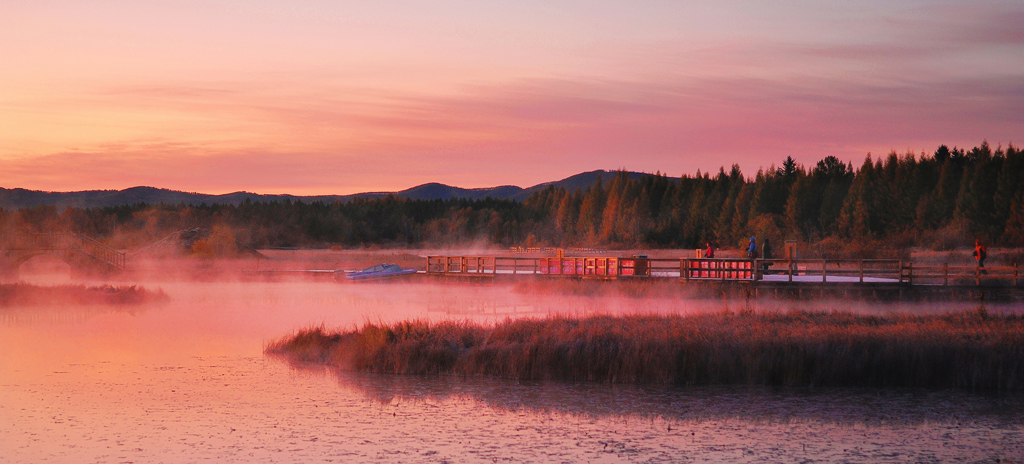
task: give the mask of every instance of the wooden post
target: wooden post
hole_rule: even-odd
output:
[[[864,261],[862,258],[859,263],[859,282],[862,283],[864,282]]]
[[[1013,268],[1013,285],[1015,288],[1018,284],[1018,267],[1017,263],[1014,263]]]
[[[827,283],[827,260],[823,258],[822,263],[822,272],[823,282],[822,280],[823,285]]]
[[[680,258],[680,270],[682,276],[685,273],[684,281],[689,281],[690,279],[689,260]]]
[[[911,262],[909,263],[908,264],[908,284],[913,285],[914,276],[913,269],[913,263]]]
[[[789,270],[788,275],[788,281],[791,282],[793,281],[793,276],[795,265],[795,264],[791,259],[788,263]]]
[[[980,286],[980,281],[981,269],[982,268],[978,267],[976,269],[976,286]]]
[[[948,263],[944,263],[943,268],[943,284],[944,286],[948,286]]]

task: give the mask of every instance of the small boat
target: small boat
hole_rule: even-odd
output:
[[[349,272],[343,271],[336,271],[344,274],[347,279],[352,280],[367,280],[389,278],[417,273],[415,269],[402,269],[398,264],[381,263],[360,271],[353,271]]]

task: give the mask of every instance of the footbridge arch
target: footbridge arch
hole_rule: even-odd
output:
[[[76,271],[86,273],[110,273],[124,270],[126,266],[125,253],[107,246],[92,238],[81,234],[65,232],[45,233],[22,234],[5,237],[0,246],[0,274],[9,275],[16,275],[21,264],[34,257],[42,255],[55,256],[68,264]]]

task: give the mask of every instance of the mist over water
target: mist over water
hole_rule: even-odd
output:
[[[949,308],[932,305],[870,305],[861,303],[688,300],[670,290],[642,291],[610,285],[586,286],[438,284],[424,280],[356,284],[325,279],[281,278],[271,282],[224,278],[194,283],[169,274],[126,283],[165,291],[171,301],[130,307],[93,306],[0,307],[0,462],[344,462],[377,460],[411,462],[490,462],[505,460],[544,462],[698,461],[767,462],[808,460],[818,462],[996,461],[1024,455],[1024,402],[1019,394],[993,395],[972,392],[847,389],[786,389],[722,387],[680,388],[592,384],[520,383],[498,380],[374,375],[332,372],[318,367],[298,366],[261,354],[266,343],[307,327],[353,328],[368,322],[466,320],[490,324],[508,318],[573,315],[812,309],[864,312],[940,312]],[[52,276],[24,271],[21,278],[37,283],[99,283],[62,276],[59,269]],[[1016,311],[1011,305],[991,311]]]

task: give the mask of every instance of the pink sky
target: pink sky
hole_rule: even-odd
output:
[[[738,163],[749,174],[790,156],[807,165],[831,154],[858,164],[867,153],[932,151],[939,145],[1020,144],[1024,119],[1024,10],[1019,1],[881,2],[688,2],[407,2],[267,1],[124,2],[16,1],[4,3],[0,27],[0,187],[51,190],[117,189],[140,185],[213,193],[243,190],[265,193],[334,194],[403,189],[431,180],[469,188],[509,184],[527,186],[594,169],[624,169],[681,175]]]

